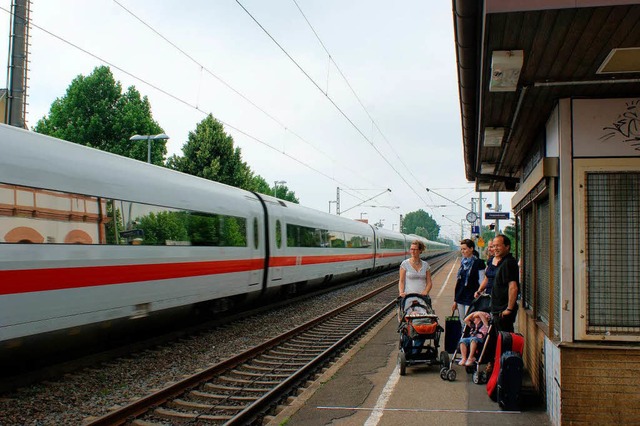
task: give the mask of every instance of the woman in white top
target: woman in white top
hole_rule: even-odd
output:
[[[428,262],[421,260],[420,255],[425,249],[424,243],[418,240],[412,242],[410,249],[411,257],[403,261],[400,266],[399,285],[399,293],[400,297],[404,297],[408,294],[412,293],[416,293],[427,296],[432,288],[431,268]]]

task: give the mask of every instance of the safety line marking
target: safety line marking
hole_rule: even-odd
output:
[[[413,409],[397,408],[379,408],[375,407],[371,408],[363,407],[342,407],[336,406],[332,407],[328,406],[317,406],[316,409],[337,410],[371,411],[409,412],[440,412],[463,413],[477,413],[484,414],[482,413],[493,414],[522,414],[522,411],[512,411],[490,410],[479,410],[457,409],[425,409],[417,408]],[[376,423],[370,423],[369,420],[364,424],[368,426],[378,424]]]
[[[399,370],[397,364],[393,371],[381,393],[372,412],[363,426],[375,426],[379,423],[386,408],[386,406],[400,377]],[[325,407],[317,407],[321,409]]]
[[[457,264],[457,257],[452,266],[451,270],[450,270],[444,283],[437,295],[436,298],[437,299],[440,297],[449,281],[449,279],[451,276]]]

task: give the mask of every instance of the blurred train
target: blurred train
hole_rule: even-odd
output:
[[[184,310],[224,311],[248,300],[273,294],[280,296],[393,267],[407,257],[411,240],[422,239],[427,247],[425,258],[451,250],[447,245],[416,236],[397,233],[273,198],[13,127],[0,124],[0,352],[18,348],[37,338],[42,342],[57,342],[53,336],[74,336],[109,329]]]

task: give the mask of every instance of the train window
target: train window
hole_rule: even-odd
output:
[[[384,238],[381,242],[381,248],[386,249],[404,249],[404,240],[399,240]]]
[[[253,224],[254,244],[254,248],[257,249],[258,249],[259,243],[258,226],[258,222],[257,218],[254,218]]]
[[[107,205],[107,212],[111,219],[107,224],[107,241],[112,244],[172,245],[247,247],[247,224],[245,218],[161,207],[144,204],[111,200]]]
[[[280,220],[276,220],[275,236],[276,242],[276,246],[279,250],[280,249],[282,245],[282,228]]]
[[[0,184],[0,242],[11,243],[76,243],[80,240],[72,236],[83,235],[81,243],[104,243],[104,229],[102,220],[106,210],[105,203],[96,197],[54,191],[7,184]]]
[[[344,248],[345,246],[345,236],[343,232],[333,231],[329,231],[328,234],[328,238],[329,244],[331,248]]]
[[[35,243],[98,244],[133,245],[186,245],[247,247],[246,218],[189,211],[125,201],[12,185],[0,184],[0,242],[20,242],[26,239]]]
[[[345,240],[347,248],[365,248],[371,246],[371,241],[368,236],[364,236],[347,233],[345,233]]]
[[[328,231],[320,229],[291,224],[287,224],[286,231],[287,229],[287,245],[290,247],[327,247],[328,242]]]

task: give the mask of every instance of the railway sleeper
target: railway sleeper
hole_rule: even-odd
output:
[[[235,369],[231,371],[232,374],[237,375],[241,377],[260,378],[262,377],[267,378],[281,379],[288,378],[291,374],[283,373],[268,373],[263,371],[259,372],[254,372],[242,370],[237,370]]]
[[[187,410],[205,410],[209,412],[223,411],[224,412],[238,412],[243,410],[246,406],[245,404],[233,406],[229,405],[224,406],[220,405],[216,405],[208,404],[180,399],[169,401],[166,405],[171,408],[175,408]]]
[[[153,414],[158,417],[168,419],[173,422],[178,421],[189,422],[189,423],[196,419],[200,420],[219,421],[227,421],[233,417],[232,415],[215,415],[192,413],[185,413],[160,407],[154,410]]]
[[[265,373],[271,372],[276,370],[281,371],[294,372],[300,369],[288,363],[280,363],[278,364],[260,365],[256,365],[252,364],[243,366],[248,370],[253,370],[257,372],[261,372]]]
[[[269,360],[261,358],[259,359],[255,359],[251,362],[255,364],[262,365],[272,367],[284,366],[296,368],[296,370],[298,366],[303,366],[307,363],[302,362],[298,362],[294,360]]]
[[[230,395],[218,394],[209,393],[201,391],[194,390],[189,393],[191,398],[204,400],[212,402],[213,401],[235,401],[237,402],[248,403],[256,401],[259,398],[255,396],[234,396]]]
[[[205,389],[208,390],[223,392],[243,392],[249,394],[254,393],[263,394],[269,389],[261,388],[240,387],[224,385],[212,383],[206,383],[204,386]]]
[[[250,380],[233,377],[227,376],[221,376],[217,379],[224,382],[260,386],[266,386],[262,391],[267,391],[276,384],[281,382],[283,380],[277,379],[272,381],[268,380]]]
[[[316,349],[319,345],[324,346],[330,342],[325,342],[326,337],[323,339],[319,338],[309,339],[308,341],[304,341],[297,338],[286,343],[282,345],[282,347],[289,348],[312,349]]]
[[[272,354],[289,357],[294,356],[304,356],[309,357],[315,354],[316,355],[324,351],[319,349],[318,350],[306,351],[302,352],[298,350],[286,350],[286,348],[280,348],[278,349],[273,349],[268,353]]]

